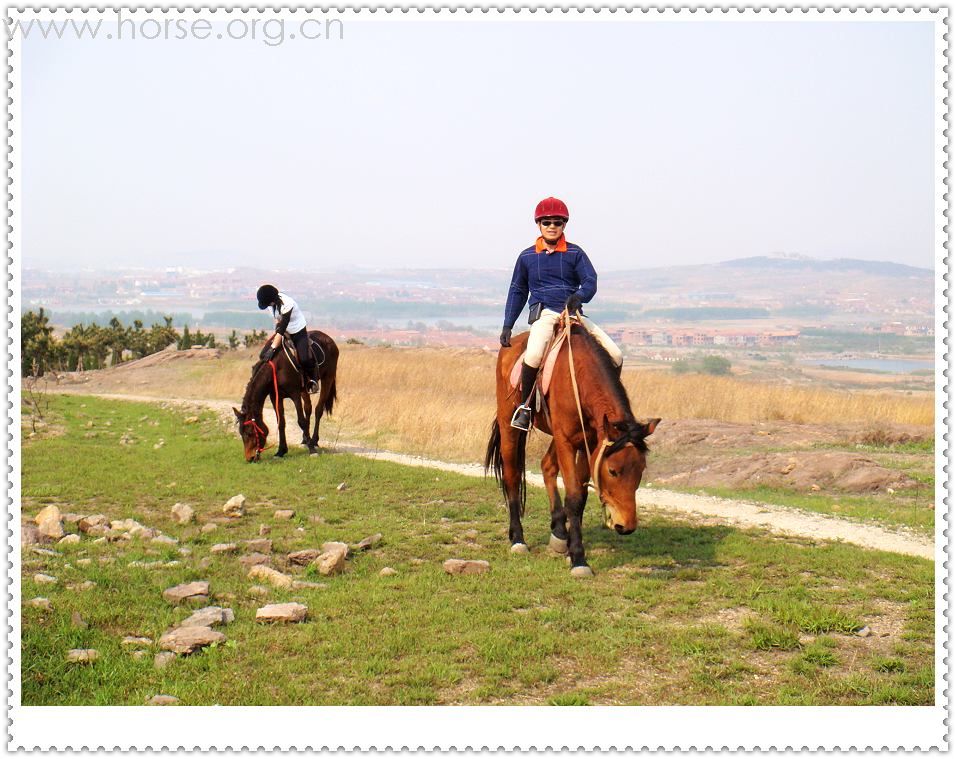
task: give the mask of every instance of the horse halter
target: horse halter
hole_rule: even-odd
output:
[[[256,445],[257,447],[256,454],[257,459],[264,449],[265,451],[265,443],[267,440],[267,434],[256,422],[255,418],[251,418],[243,423],[243,426],[252,426],[256,436]]]

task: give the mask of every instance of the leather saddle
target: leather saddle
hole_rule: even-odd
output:
[[[297,371],[302,375],[302,369],[298,359],[295,344],[289,336],[283,334],[282,348],[289,360]],[[311,336],[309,339],[311,351],[317,366],[321,366],[324,362],[326,357],[322,348]]]

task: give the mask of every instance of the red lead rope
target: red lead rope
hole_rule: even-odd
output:
[[[270,358],[269,363],[272,369],[273,378],[274,382],[275,396],[274,408],[276,415],[277,426],[281,424],[279,416],[279,405],[280,401],[276,367],[274,361]]]

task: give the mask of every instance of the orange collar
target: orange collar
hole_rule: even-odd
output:
[[[546,246],[543,237],[539,236],[536,241],[535,248],[536,253],[545,252],[549,254],[551,253]],[[555,247],[555,252],[567,252],[567,242],[564,235],[562,234]]]

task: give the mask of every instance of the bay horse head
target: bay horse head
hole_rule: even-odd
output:
[[[630,419],[611,421],[604,417],[604,440],[595,452],[592,467],[592,481],[600,499],[606,508],[606,524],[620,535],[632,534],[637,527],[636,506],[636,492],[641,482],[646,465],[647,444],[645,438],[652,434],[661,419],[657,418],[641,421]]]
[[[251,463],[258,462],[265,447],[269,432],[268,428],[263,421],[255,419],[254,415],[245,409],[239,410],[233,407],[237,426],[244,448],[244,455],[247,462]]]

